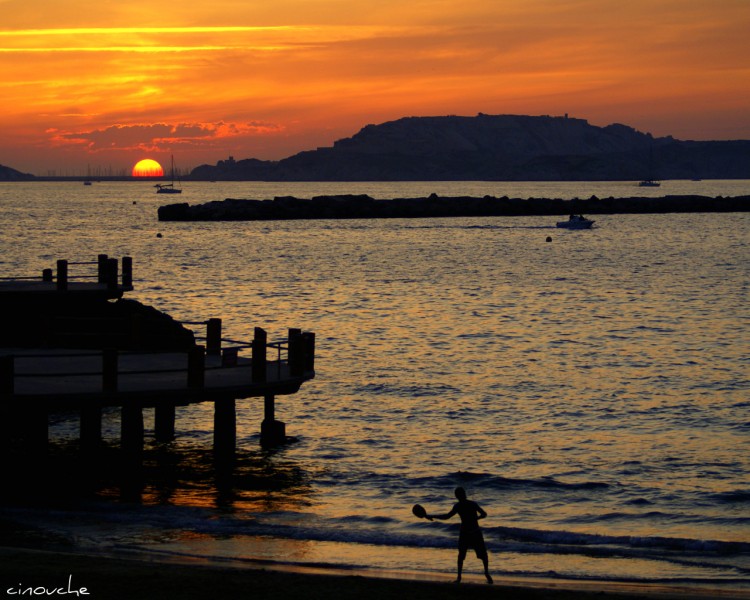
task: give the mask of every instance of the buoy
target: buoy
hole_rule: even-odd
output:
[[[157,233],[156,237],[158,238],[162,238],[163,237],[161,233]]]
[[[547,242],[551,242],[552,240],[551,236],[547,236],[546,241]]]

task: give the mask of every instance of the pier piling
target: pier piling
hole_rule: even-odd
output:
[[[264,398],[264,418],[261,424],[261,445],[268,447],[282,444],[286,442],[286,435],[285,422],[275,420],[275,395],[267,394]]]
[[[188,351],[188,370],[187,374],[188,382],[188,387],[192,389],[202,389],[205,384],[205,348],[202,346],[195,346]]]
[[[175,440],[175,420],[176,408],[174,403],[165,402],[156,405],[154,409],[154,434],[157,442],[169,442]]]
[[[176,406],[214,401],[214,448],[219,466],[231,468],[237,445],[237,399],[264,397],[264,411],[260,434],[262,446],[273,446],[287,442],[285,423],[276,419],[275,398],[296,393],[304,382],[314,378],[315,334],[290,328],[287,339],[269,342],[265,329],[255,326],[252,342],[222,339],[222,319],[168,325],[168,340],[162,340],[160,326],[168,320],[125,302],[112,318],[105,309],[133,288],[132,258],[123,256],[120,268],[118,260],[101,253],[95,262],[57,261],[57,270],[44,269],[40,283],[37,276],[1,283],[0,297],[8,306],[9,334],[0,361],[0,444],[28,459],[47,459],[50,412],[78,410],[80,447],[87,461],[97,465],[104,443],[103,413],[109,407],[120,407],[120,445],[124,468],[133,474],[133,491],[137,493],[145,440],[143,409],[154,410],[154,437],[157,442],[172,442],[175,438]],[[197,335],[183,327],[187,324],[206,326],[205,346],[195,346]],[[82,266],[97,273],[80,275],[77,271]],[[21,325],[33,326],[33,337]],[[18,349],[17,338],[27,342]],[[40,318],[49,313],[56,319]]]
[[[10,355],[0,357],[0,393],[5,394],[13,394],[15,389],[15,370],[14,357]]]
[[[220,459],[234,456],[236,445],[236,408],[234,399],[221,399],[215,401],[214,424],[214,449],[216,456]]]
[[[98,405],[88,405],[81,408],[80,417],[80,440],[81,448],[85,451],[90,451],[95,450],[100,446],[102,438],[102,408]]]
[[[140,459],[143,450],[144,438],[144,425],[142,407],[138,404],[132,402],[123,404],[121,411],[121,448],[125,456]]]
[[[102,383],[104,392],[116,392],[118,388],[118,353],[117,349],[111,348],[107,348],[102,351]]]
[[[32,406],[24,409],[24,435],[27,445],[27,449],[33,456],[38,457],[46,456],[48,449],[49,434],[48,411],[46,406]]]

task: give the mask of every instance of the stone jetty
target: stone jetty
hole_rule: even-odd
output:
[[[487,196],[481,197],[446,197],[433,194],[427,197],[386,199],[375,199],[367,195],[326,195],[304,199],[286,196],[263,200],[251,199],[229,199],[196,205],[181,203],[162,206],[158,209],[159,221],[241,221],[264,220],[319,219],[416,218],[556,215],[585,214],[689,213],[694,212],[747,212],[750,208],[750,195],[733,197],[711,197],[694,195],[668,196],[653,198],[646,197],[600,198],[593,196],[587,199],[517,198]]]

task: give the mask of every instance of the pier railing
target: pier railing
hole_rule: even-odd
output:
[[[311,332],[303,332],[299,329],[289,329],[287,339],[269,342],[265,330],[256,326],[252,341],[225,340],[221,338],[221,320],[210,319],[207,324],[206,345],[197,345],[182,352],[154,352],[122,351],[112,348],[91,351],[71,352],[50,351],[41,353],[19,353],[0,356],[0,395],[13,395],[17,393],[17,381],[24,378],[42,380],[81,378],[99,378],[100,386],[89,391],[106,394],[120,392],[120,382],[122,377],[166,375],[184,373],[184,378],[180,387],[190,390],[205,389],[207,371],[250,369],[250,377],[246,380],[253,384],[280,383],[285,380],[310,379],[314,373],[315,335]],[[82,367],[50,372],[16,369],[20,361],[32,360],[37,362],[41,359],[79,360]],[[169,367],[148,367],[149,357],[156,363],[165,363],[154,359],[159,356],[171,355],[176,358]],[[121,368],[122,357],[145,359],[142,368]],[[252,350],[250,359],[242,359],[240,352],[247,349]],[[275,352],[275,360],[268,361],[268,350]],[[211,356],[221,359],[207,360]]]
[[[64,328],[44,331],[47,341],[53,340],[50,349],[45,351],[32,349],[5,354],[0,349],[0,396],[17,394],[17,381],[35,378],[34,389],[57,387],[56,394],[65,393],[62,382],[40,386],[40,381],[63,380],[78,382],[88,377],[86,392],[111,393],[121,391],[120,378],[128,376],[148,377],[184,373],[183,389],[204,389],[207,371],[243,369],[250,369],[249,384],[271,383],[312,378],[314,373],[315,335],[298,329],[289,329],[286,340],[269,341],[265,329],[255,327],[253,340],[235,340],[222,338],[222,320],[217,318],[181,324],[205,326],[205,335],[191,335],[202,344],[187,346],[187,350],[143,350],[144,323],[142,315],[135,313],[128,317],[63,315],[54,317]],[[124,290],[132,290],[133,276],[133,262],[131,257],[123,257],[121,261],[100,253],[96,261],[84,262],[57,261],[57,270],[43,269],[41,282],[64,293],[73,285],[81,286],[81,280],[93,281],[111,297],[118,297]],[[39,282],[39,277],[0,278],[11,283],[2,290],[10,292],[27,291],[26,281]],[[89,273],[78,273],[71,277],[71,267],[89,267]],[[97,389],[91,389],[92,378],[101,382]],[[34,360],[20,369],[16,362]],[[240,356],[247,349],[251,354],[251,358]],[[244,379],[236,385],[247,385],[248,379]],[[269,361],[268,354],[273,353],[274,357]]]
[[[54,283],[58,291],[68,291],[69,283],[76,282],[94,282],[105,286],[111,290],[117,290],[119,284],[123,289],[131,290],[133,286],[133,264],[132,257],[123,257],[121,261],[121,276],[120,272],[120,261],[105,254],[99,254],[96,261],[76,262],[65,260],[57,260],[56,270],[49,268],[43,269],[41,276],[9,277],[1,277],[1,281],[39,281],[47,283]],[[83,273],[77,272],[75,276],[71,275],[71,267],[96,267]]]

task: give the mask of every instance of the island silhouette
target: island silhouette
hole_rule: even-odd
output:
[[[620,181],[641,180],[647,177],[666,179],[750,179],[750,141],[679,141],[670,136],[657,138],[620,123],[599,127],[578,118],[548,116],[480,115],[475,116],[408,117],[377,125],[367,125],[353,136],[336,141],[332,146],[302,152],[278,161],[232,158],[192,169],[190,180],[328,181]]]

